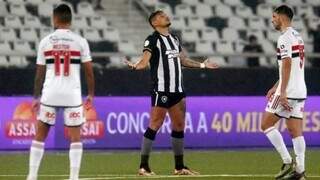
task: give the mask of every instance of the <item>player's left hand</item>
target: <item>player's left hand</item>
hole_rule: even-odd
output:
[[[34,113],[38,113],[40,106],[40,102],[39,98],[35,98],[37,99],[33,99],[32,104],[32,109]]]
[[[85,101],[84,106],[86,110],[88,110],[92,108],[93,104],[93,96],[89,95],[88,95]]]
[[[284,108],[285,110],[290,111],[292,110],[292,107],[290,106],[285,93],[281,93],[279,99],[280,103]]]
[[[213,62],[209,62],[209,59],[206,59],[203,63],[205,64],[205,68],[211,69],[215,69],[219,68],[219,65],[218,64]]]

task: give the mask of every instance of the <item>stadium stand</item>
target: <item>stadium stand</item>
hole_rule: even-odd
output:
[[[295,12],[295,17],[293,20],[294,27],[299,30],[305,40],[305,52],[313,52],[313,36],[309,35],[310,29],[316,29],[320,22],[319,16],[320,8],[320,0],[297,0],[293,1],[285,0],[269,0],[250,2],[242,0],[179,0],[175,1],[165,0],[136,0],[132,2],[139,1],[147,10],[161,9],[168,13],[171,17],[173,31],[180,36],[185,48],[196,56],[200,56],[204,54],[211,54],[211,57],[216,57],[223,67],[236,66],[228,56],[235,53],[241,53],[243,47],[247,42],[248,36],[253,35],[257,36],[265,52],[269,57],[260,57],[261,65],[266,67],[275,65],[269,62],[271,57],[274,52],[279,33],[273,29],[271,22],[271,16],[273,8],[283,3],[288,4],[294,8]],[[136,57],[141,49],[143,41],[141,37],[145,37],[153,30],[149,29],[137,33],[135,38],[135,32],[128,32],[129,36],[123,34],[130,27],[148,27],[144,12],[137,6],[130,7],[141,14],[134,14],[142,17],[142,21],[133,21],[130,26],[131,20],[123,20],[131,15],[127,11],[119,12],[126,2],[124,1],[112,1],[114,6],[104,11],[96,11],[93,4],[89,1],[81,0],[78,1],[67,1],[73,8],[75,14],[73,20],[73,30],[88,39],[90,45],[93,53],[99,52],[124,54]],[[53,30],[51,22],[52,9],[56,4],[66,1],[56,0],[2,0],[0,3],[0,45],[1,59],[7,59],[9,63],[11,52],[22,53],[15,47],[26,47],[21,55],[26,57],[23,53],[34,53],[40,40]],[[113,55],[107,54],[103,59],[111,64],[115,62],[113,58],[105,57]],[[0,67],[10,67],[2,62]],[[110,13],[114,15],[112,19],[109,17]],[[101,67],[113,67],[112,65]],[[126,14],[127,16],[121,17],[121,15]],[[122,67],[122,66],[115,65],[114,67]],[[109,12],[113,8],[114,12]]]

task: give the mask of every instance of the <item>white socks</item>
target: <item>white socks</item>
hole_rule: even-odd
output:
[[[293,144],[294,152],[296,156],[296,164],[297,162],[296,171],[299,173],[301,173],[305,171],[305,156],[306,144],[303,136],[300,136],[292,139]]]
[[[82,143],[80,142],[70,143],[69,157],[70,163],[70,180],[78,180],[79,176],[80,167],[81,163],[82,154],[83,150]]]
[[[30,150],[29,163],[29,169],[28,180],[35,180],[37,179],[39,167],[44,153],[44,143],[42,142],[37,141],[33,140],[31,146]]]
[[[290,164],[292,161],[292,159],[284,143],[284,141],[281,134],[280,133],[275,127],[271,127],[267,129],[264,132],[270,141],[276,149],[280,155],[282,159],[284,164]]]

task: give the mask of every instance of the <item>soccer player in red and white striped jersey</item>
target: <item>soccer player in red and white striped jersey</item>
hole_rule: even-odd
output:
[[[80,77],[80,71],[81,65],[83,66],[87,82],[88,90],[88,96],[84,106],[90,108],[94,94],[94,78],[91,61],[92,61],[87,40],[76,34],[70,30],[72,15],[70,7],[62,3],[53,10],[53,20],[55,31],[44,38],[40,41],[37,57],[37,70],[35,79],[33,109],[38,112],[38,121],[36,135],[33,141],[30,149],[29,172],[27,180],[36,180],[40,163],[44,152],[44,142],[47,136],[51,126],[55,124],[57,111],[60,107],[64,112],[64,124],[68,127],[70,139],[70,149],[69,153],[70,165],[70,180],[77,180],[79,175],[82,153],[82,145],[80,137],[80,129],[85,120],[82,101]],[[41,86],[44,80],[43,87]]]
[[[279,80],[267,93],[268,102],[262,123],[262,129],[282,158],[283,162],[280,172],[276,175],[275,179],[294,179],[300,180],[305,178],[305,152],[306,146],[302,131],[302,126],[304,106],[307,93],[304,74],[304,43],[302,37],[296,30],[291,27],[291,21],[293,16],[293,12],[290,7],[283,5],[276,8],[273,13],[272,22],[276,30],[280,31],[281,33],[277,43],[277,57],[279,68]],[[288,130],[292,138],[294,152],[296,156],[296,167],[284,143],[283,138],[279,131],[274,126],[281,118],[285,118]]]

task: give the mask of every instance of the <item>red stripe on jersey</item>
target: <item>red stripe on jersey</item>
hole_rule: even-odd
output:
[[[294,45],[296,46],[292,46],[292,51],[299,50],[300,49],[304,49],[304,45]]]
[[[64,54],[63,53],[67,51],[64,50],[59,51],[61,50],[49,50],[51,51],[46,51],[44,52],[44,56],[53,56],[53,52],[59,52],[60,54]],[[66,52],[70,52],[70,55],[73,56],[80,56],[81,55],[80,51],[68,51]]]

